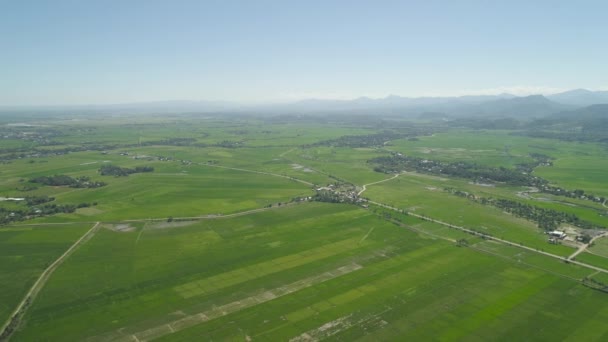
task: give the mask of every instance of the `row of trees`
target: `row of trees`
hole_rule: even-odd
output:
[[[13,209],[0,208],[0,225],[30,219],[36,217],[47,216],[62,213],[73,213],[76,209],[88,207],[98,204],[96,202],[92,204],[84,202],[77,205],[71,204],[53,204],[55,203],[41,205],[31,206],[27,208],[15,210]]]
[[[127,176],[134,173],[140,173],[153,172],[154,168],[150,166],[138,166],[133,169],[129,168],[123,168],[118,166],[112,165],[104,165],[98,170],[102,176],[117,176],[115,177],[123,176]]]
[[[463,161],[455,162],[447,162],[434,160],[430,160],[416,157],[403,155],[399,153],[394,153],[390,156],[378,157],[367,162],[377,165],[373,168],[376,172],[391,173],[397,173],[403,171],[412,171],[470,179],[479,182],[498,182],[521,186],[539,186],[546,183],[546,180],[540,178],[520,171],[503,167],[491,167]]]
[[[451,188],[445,188],[444,190],[458,196],[467,198],[480,204],[493,206],[519,217],[535,222],[539,228],[549,231],[557,229],[560,225],[566,223],[584,229],[605,229],[605,227],[583,220],[574,214],[562,212],[557,210],[538,207],[533,205],[527,204],[512,200],[504,199],[498,199],[487,197],[478,197],[467,192]]]
[[[552,166],[552,158],[543,154],[535,153],[529,154],[535,161],[524,164],[519,164],[515,170],[503,167],[492,167],[464,161],[456,162],[448,162],[433,160],[393,153],[392,155],[372,159],[367,162],[375,164],[374,171],[385,173],[397,173],[403,171],[411,171],[469,179],[478,182],[497,182],[517,186],[527,186],[534,187],[542,192],[554,195],[593,201],[597,203],[602,203],[607,199],[602,196],[591,194],[579,189],[569,190],[549,184],[548,180],[532,175],[533,169],[539,165]]]
[[[92,181],[90,177],[84,176],[80,176],[76,178],[66,175],[54,175],[52,176],[42,176],[31,179],[30,178],[30,182],[35,183],[51,186],[68,186],[74,188],[96,188],[101,187],[107,185],[107,183],[99,181]]]
[[[364,135],[348,135],[333,139],[318,142],[305,146],[308,147],[324,146],[357,148],[368,147],[381,147],[386,145],[389,141],[393,140],[406,138],[410,140],[417,140],[417,136],[432,135],[436,130],[428,128],[408,128],[406,132],[397,132],[386,130],[380,133]]]

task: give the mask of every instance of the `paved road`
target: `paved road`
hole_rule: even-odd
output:
[[[487,238],[496,241],[512,246],[516,247],[554,258],[559,260],[564,261],[584,267],[597,271],[601,272],[608,273],[608,270],[574,260],[570,260],[566,257],[564,257],[550,253],[542,251],[526,246],[522,245],[506,240],[486,235]],[[405,211],[404,211],[407,215],[446,226],[451,228],[456,229],[472,234],[481,236],[482,234],[469,229],[451,224],[428,217]],[[371,201],[368,202],[388,209],[396,211],[401,212],[398,208],[392,207],[382,203]]]
[[[542,251],[506,240],[483,234],[475,231],[411,212],[403,211],[407,215],[435,223],[455,229],[471,234],[485,237],[491,240],[500,242],[504,244],[540,254],[577,265],[599,272],[608,273],[608,270],[571,259],[587,247],[580,249],[568,258]],[[28,309],[24,306],[28,298],[33,299],[48,279],[53,271],[84,241],[92,236],[99,225],[98,221],[90,231],[84,235],[47,269],[43,273],[27,294],[11,317],[23,310]],[[220,168],[266,175],[288,179],[307,185],[313,186],[314,184],[294,177],[267,172],[230,167],[200,163],[199,165]],[[260,208],[226,215],[214,216],[201,216],[174,218],[177,219],[194,219],[227,218],[251,214],[271,209],[272,208]],[[368,202],[394,211],[403,212],[399,209],[385,204],[373,201]],[[398,174],[393,177],[376,182],[363,185],[363,189],[359,193],[360,196],[367,188],[367,186],[387,181],[395,178],[400,175]],[[125,220],[121,222],[151,221],[148,219],[137,219],[135,220]],[[11,320],[9,319],[2,328],[2,332],[7,327]],[[154,221],[165,221],[165,217],[160,219],[151,219]]]

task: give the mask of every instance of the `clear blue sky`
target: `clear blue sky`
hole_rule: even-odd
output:
[[[343,97],[399,95],[408,96],[435,95],[453,95],[511,90],[523,93],[583,87],[597,89],[608,88],[608,1],[456,1],[287,1],[222,1],[42,0],[0,0],[0,105],[75,104],[128,102],[178,99],[254,101],[280,101],[312,97]]]

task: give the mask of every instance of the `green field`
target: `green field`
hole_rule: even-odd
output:
[[[59,225],[16,227],[0,227],[0,289],[0,321],[5,321],[44,269],[57,259],[64,251],[89,229],[90,225],[76,224],[78,225]]]
[[[163,116],[85,117],[33,120],[43,126],[10,129],[51,134],[52,144],[39,140],[4,139],[0,174],[0,218],[10,222],[0,227],[0,320],[3,324],[42,272],[99,221],[91,239],[78,244],[45,283],[19,320],[11,341],[259,340],[263,341],[350,340],[544,340],[599,341],[608,339],[608,294],[582,285],[585,276],[608,284],[608,240],[601,238],[574,259],[581,264],[563,262],[581,246],[575,235],[594,233],[565,223],[557,227],[568,231],[569,238],[554,245],[536,222],[446,191],[452,188],[478,198],[497,198],[565,213],[602,227],[608,227],[608,209],[600,202],[539,192],[529,187],[485,182],[428,172],[383,173],[375,171],[371,159],[400,153],[427,159],[455,163],[463,161],[491,167],[513,168],[534,161],[531,152],[550,156],[554,166],[537,166],[533,174],[564,188],[602,195],[608,194],[608,178],[602,173],[608,153],[604,145],[524,137],[513,131],[468,130],[398,120],[323,118],[219,117],[184,114]],[[60,175],[106,182],[105,186],[93,188],[33,183],[33,177]],[[100,175],[103,164],[129,168],[148,166],[154,171],[120,176]],[[81,205],[73,212],[42,213],[45,205]],[[348,189],[349,193],[331,201],[318,196],[325,189]],[[396,135],[397,139],[369,143],[386,132]],[[32,198],[49,201],[31,204]],[[449,224],[477,232],[459,230]]]
[[[93,340],[122,338],[134,333],[138,338],[161,337],[171,340],[251,338],[269,340],[297,338],[305,333],[317,337],[353,338],[367,331],[365,339],[434,338],[439,330],[441,339],[489,338],[497,331],[507,332],[514,338],[523,338],[528,334],[541,334],[527,329],[529,319],[541,322],[559,318],[570,324],[547,332],[553,338],[604,336],[608,328],[593,332],[575,328],[584,320],[586,324],[597,324],[607,317],[600,311],[591,319],[576,313],[601,297],[601,293],[586,290],[575,281],[506,259],[498,258],[440,240],[430,239],[389,223],[367,211],[353,207],[324,204],[304,204],[241,217],[181,223],[148,223],[128,231],[104,229],[70,258],[48,283],[26,319],[28,328],[16,334],[16,340],[77,340],[94,336]],[[550,308],[558,302],[571,308],[556,318]],[[549,261],[546,266],[560,272],[559,263]],[[331,329],[321,328],[331,322]],[[167,325],[177,332],[169,333]]]

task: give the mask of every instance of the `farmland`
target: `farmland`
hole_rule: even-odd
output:
[[[0,320],[5,323],[46,268],[72,247],[24,309],[9,336],[13,341],[68,340],[110,341],[178,340],[491,340],[495,339],[598,340],[608,339],[608,293],[588,286],[585,279],[608,282],[607,238],[600,238],[570,261],[566,260],[585,244],[575,238],[599,235],[608,225],[606,203],[593,197],[608,195],[608,179],[602,171],[608,152],[602,143],[577,143],[516,135],[511,131],[472,130],[398,120],[338,118],[330,122],[313,118],[221,117],[178,114],[169,116],[82,117],[54,119],[32,118],[34,126],[5,126],[11,139],[1,140],[0,205],[5,222],[0,227],[0,284]],[[578,192],[576,197],[544,192],[529,186],[450,176],[421,169],[389,173],[377,172],[375,158],[405,155],[446,163],[473,162],[483,167],[512,169],[533,163],[541,153],[552,161],[546,165],[534,165],[532,174],[553,186]],[[553,243],[536,221],[483,202],[480,198],[502,199],[576,216],[571,222],[590,222],[596,230],[560,222],[569,238]],[[77,182],[70,185],[39,183],[35,179],[54,177]],[[117,174],[102,174],[103,166]]]

